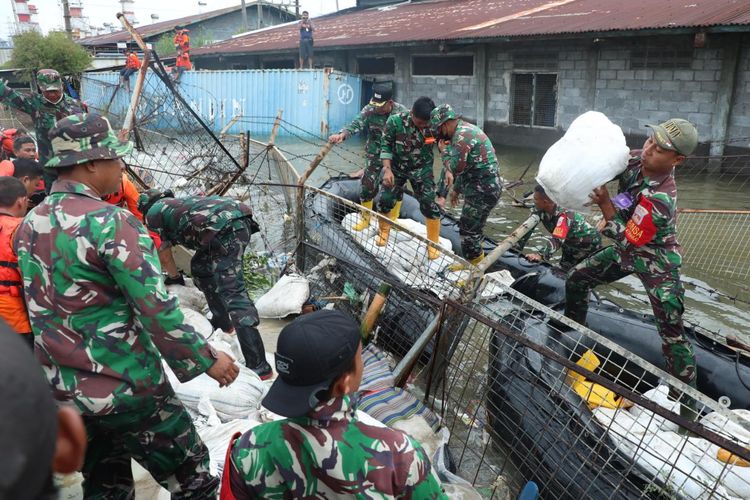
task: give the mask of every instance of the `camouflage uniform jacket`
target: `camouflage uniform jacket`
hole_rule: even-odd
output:
[[[226,228],[235,227],[239,228],[252,218],[252,210],[246,205],[230,198],[217,196],[193,196],[182,198],[164,198],[154,203],[145,215],[146,225],[163,239],[163,246],[171,244],[180,244],[195,250],[207,247],[217,234]]]
[[[410,110],[391,115],[387,120],[383,133],[380,156],[381,160],[393,160],[392,168],[405,172],[416,171],[428,166],[431,172],[434,158],[432,144],[426,144],[422,130],[411,121]]]
[[[350,136],[355,134],[362,130],[367,129],[367,142],[365,148],[369,153],[373,145],[379,153],[382,134],[387,120],[390,116],[400,113],[409,111],[406,107],[394,101],[390,114],[377,114],[377,108],[369,104],[362,108],[359,114],[346,126],[340,131],[346,133]]]
[[[376,426],[358,420],[356,412],[357,396],[343,396],[321,404],[306,416],[266,423],[247,432],[235,444],[231,452],[230,481],[232,491],[237,498],[261,498],[274,499],[297,498],[335,498],[346,496],[362,499],[410,498],[419,499],[447,498],[442,491],[423,448],[406,434],[381,424]]]
[[[53,155],[53,149],[48,134],[58,120],[73,114],[85,112],[87,108],[81,102],[72,98],[65,94],[57,104],[52,104],[46,101],[40,93],[34,93],[28,96],[6,86],[0,80],[0,102],[4,103],[29,115],[34,123],[40,163],[43,167]]]
[[[129,212],[101,200],[98,195],[85,185],[69,181],[56,181],[52,187],[51,194],[27,216],[17,231],[15,241],[32,329],[36,338],[36,353],[58,401],[72,403],[85,415],[104,415],[129,411],[139,408],[146,398],[173,394],[162,368],[162,356],[181,381],[186,381],[206,371],[214,362],[210,347],[184,320],[177,299],[168,295],[163,282],[160,265],[151,240],[144,226]]]
[[[641,165],[640,151],[634,151],[627,168],[619,177],[619,193],[629,193],[633,200],[632,206],[617,211],[616,216],[606,224],[602,234],[615,240],[623,269],[631,271],[640,272],[663,273],[682,264],[681,248],[677,240],[676,229],[677,204],[674,172],[655,178],[641,177]]]
[[[556,207],[554,212],[550,214],[545,211],[540,212],[540,221],[552,236],[547,239],[547,246],[539,252],[545,259],[549,259],[553,254],[561,248],[575,254],[580,254],[583,258],[601,246],[601,236],[594,226],[590,225],[582,214],[571,210],[562,210]]]
[[[477,126],[459,119],[457,127],[451,140],[441,153],[444,166],[438,186],[438,196],[443,197],[447,196],[448,189],[445,183],[445,169],[449,170],[454,176],[454,190],[459,193],[464,193],[467,188],[475,191],[484,192],[490,190],[496,190],[500,185],[497,159],[494,147],[485,133]]]

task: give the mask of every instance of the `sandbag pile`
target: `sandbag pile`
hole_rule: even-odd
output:
[[[600,112],[590,111],[581,115],[574,120],[563,137],[549,148],[542,159],[536,179],[553,201],[561,207],[581,212],[588,212],[589,208],[583,205],[590,201],[588,196],[595,188],[605,184],[624,171],[629,159],[629,149],[626,144],[624,135],[621,129]]]
[[[712,496],[731,499],[750,498],[750,467],[725,463],[717,459],[719,450],[717,446],[700,437],[686,437],[677,433],[677,425],[639,406],[634,406],[626,410],[599,407],[593,410],[594,417],[604,426],[620,450],[633,459],[644,469],[667,484],[679,497],[696,498],[707,498]],[[750,431],[730,421],[720,414],[712,413],[700,419],[702,424],[722,434],[730,434],[745,446],[750,445]],[[679,403],[668,399],[668,388],[663,385],[646,392],[644,396],[673,412],[679,413]],[[750,426],[750,412],[746,410],[732,410],[736,415],[747,420]]]
[[[305,277],[298,274],[288,274],[281,277],[272,288],[256,301],[255,305],[260,318],[278,319],[286,317],[292,314],[300,314],[303,305],[309,297],[309,282]]]

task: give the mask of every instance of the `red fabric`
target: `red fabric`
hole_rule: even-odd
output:
[[[232,449],[235,443],[242,435],[240,432],[236,432],[230,439],[225,458],[224,467],[222,475],[221,485],[220,489],[219,500],[237,500],[231,489],[231,481],[230,477],[232,465],[232,460],[231,455]]]
[[[552,233],[553,237],[564,240],[567,236],[569,231],[569,227],[567,217],[568,216],[564,213],[559,216],[556,225]]]
[[[13,176],[15,171],[14,163],[10,160],[4,160],[0,162],[0,176]]]
[[[9,155],[13,155],[13,142],[17,135],[17,129],[5,129],[0,132],[0,137],[3,150]]]
[[[656,233],[657,229],[653,221],[653,203],[647,198],[641,197],[639,204],[637,205],[631,218],[627,223],[625,230],[625,236],[629,242],[638,247],[645,245],[652,240]]]

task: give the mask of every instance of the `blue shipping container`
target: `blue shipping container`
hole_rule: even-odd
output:
[[[256,70],[192,71],[184,73],[177,87],[184,98],[214,132],[219,132],[237,115],[243,116],[227,132],[238,133],[249,130],[252,135],[267,135],[271,131],[273,120],[279,110],[283,110],[283,119],[286,123],[279,132],[280,136],[291,132],[298,135],[303,131],[323,138],[343,127],[361,110],[362,81],[359,76],[336,71],[316,70]],[[124,116],[131,96],[121,88],[114,97],[112,95],[120,77],[117,72],[84,73],[82,81],[82,97],[94,110],[108,109],[112,115]],[[166,87],[154,74],[148,73],[140,110],[164,107]],[[174,110],[164,109],[159,113],[170,113]],[[131,87],[135,85],[135,77],[131,77]]]

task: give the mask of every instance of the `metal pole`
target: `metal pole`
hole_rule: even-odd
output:
[[[262,25],[262,3],[261,0],[257,1],[257,29],[261,29]]]
[[[242,18],[242,27],[244,32],[249,31],[248,23],[247,19],[246,4],[245,0],[241,0]]]
[[[72,39],[71,17],[69,7],[69,0],[62,0],[63,11],[65,30],[68,37]]]
[[[300,7],[299,0],[295,0],[295,14],[298,19],[300,15]]]

